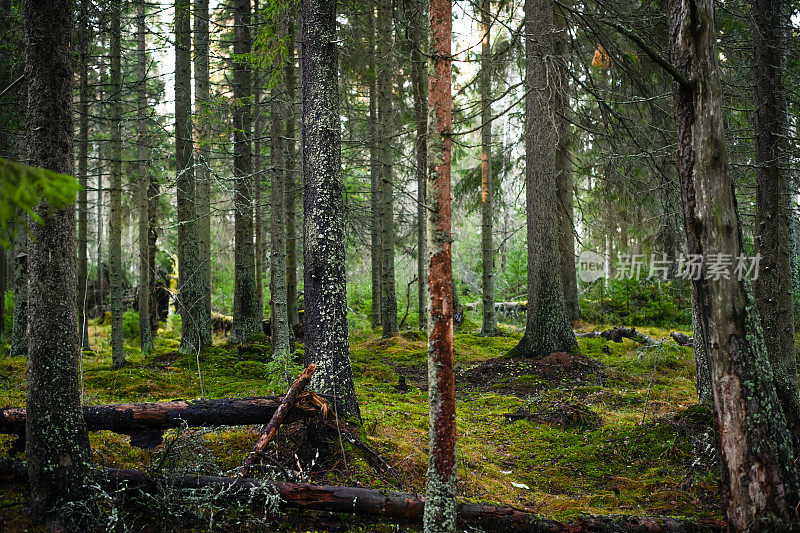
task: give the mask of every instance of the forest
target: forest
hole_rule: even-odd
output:
[[[0,528],[4,531],[670,531],[800,531],[800,383],[797,369],[800,313],[800,2],[782,0],[110,0],[0,0]]]

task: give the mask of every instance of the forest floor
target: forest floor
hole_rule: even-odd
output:
[[[640,331],[664,343],[649,349],[626,338],[621,344],[599,339],[579,339],[580,355],[556,354],[539,360],[511,359],[504,356],[521,338],[518,328],[502,326],[502,336],[489,338],[462,331],[456,335],[458,459],[460,497],[523,508],[562,521],[584,514],[629,514],[721,518],[712,448],[711,414],[696,405],[692,349],[678,346],[668,337],[671,330],[643,327]],[[392,473],[375,471],[351,443],[331,437],[328,453],[309,455],[300,450],[311,432],[301,424],[282,429],[271,450],[300,479],[318,483],[352,485],[423,492],[428,448],[427,348],[424,335],[411,331],[383,341],[379,331],[357,331],[351,335],[352,362],[363,423],[357,431],[360,439],[383,456],[396,470]],[[285,381],[264,379],[271,353],[267,344],[234,348],[222,337],[198,356],[178,354],[178,335],[168,331],[159,335],[154,353],[144,356],[136,345],[127,346],[129,363],[120,370],[111,370],[108,326],[95,323],[90,326],[90,341],[96,352],[85,352],[83,359],[85,398],[87,404],[156,401],[175,399],[259,396],[284,393]],[[142,470],[165,464],[174,470],[219,473],[239,467],[258,436],[256,426],[213,430],[170,430],[163,445],[148,451],[129,446],[130,437],[109,432],[95,432],[90,437],[98,464]],[[0,406],[25,406],[25,358],[0,358]],[[17,515],[25,506],[25,496],[7,486],[0,493],[0,515]],[[150,502],[151,519],[175,526],[174,503]],[[214,513],[225,522],[221,509],[200,506],[194,514],[205,520]],[[316,518],[315,529],[349,528],[347,520],[335,526],[322,525]],[[580,331],[599,329],[602,325],[581,323]],[[7,454],[11,437],[0,437]],[[166,447],[174,455],[164,462]],[[383,529],[373,524],[359,528]]]

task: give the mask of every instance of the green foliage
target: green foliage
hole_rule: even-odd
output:
[[[627,279],[608,281],[605,285],[600,281],[593,283],[583,293],[580,302],[582,318],[590,322],[609,323],[628,325],[654,325],[659,326],[691,324],[691,304],[689,284],[681,280],[663,282],[659,279],[646,278],[641,280]]]
[[[140,340],[139,313],[133,310],[124,312],[123,317],[123,336],[125,340],[131,344],[139,345]]]
[[[9,228],[8,224],[15,216],[16,209],[20,209],[29,214],[34,221],[41,224],[44,220],[32,210],[38,205],[40,199],[45,199],[51,208],[60,209],[73,202],[80,186],[74,177],[54,172],[43,168],[27,166],[23,164],[0,158],[0,231],[0,244],[7,247],[10,243],[6,236]]]
[[[5,295],[3,323],[4,330],[6,339],[10,339],[13,323],[14,297],[14,291],[8,291]]]

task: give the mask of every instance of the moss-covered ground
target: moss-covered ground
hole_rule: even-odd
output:
[[[512,360],[503,357],[519,341],[520,333],[512,327],[502,327],[502,336],[487,339],[464,330],[456,335],[458,456],[459,487],[462,497],[528,509],[545,516],[563,520],[582,514],[645,514],[721,518],[714,468],[708,450],[710,419],[708,413],[696,406],[692,349],[678,346],[668,338],[670,329],[642,327],[644,334],[666,341],[658,348],[646,349],[630,340],[618,344],[600,339],[579,339],[581,356],[562,355],[546,361]],[[393,465],[398,476],[379,475],[353,449],[346,468],[331,468],[312,474],[311,481],[423,491],[427,460],[428,401],[426,389],[426,339],[420,332],[405,332],[396,338],[381,340],[379,331],[354,332],[351,345],[354,375],[363,421],[359,437]],[[267,344],[237,348],[226,345],[224,337],[198,355],[179,355],[177,334],[162,331],[156,340],[156,351],[145,357],[135,345],[127,346],[129,364],[119,370],[111,370],[108,325],[91,324],[90,339],[94,352],[85,352],[82,362],[86,404],[201,398],[240,397],[283,393],[286,381],[269,377],[269,348]],[[204,451],[202,457],[224,471],[240,465],[258,435],[256,427],[211,432],[197,438]],[[131,448],[128,437],[102,431],[91,436],[97,462],[110,466],[142,468],[153,464],[160,451]],[[25,406],[25,359],[4,357],[0,361],[0,406]],[[560,412],[593,414],[592,423],[577,423]],[[582,331],[604,326],[581,324]],[[0,438],[7,448],[11,438]],[[402,375],[406,388],[398,387]]]

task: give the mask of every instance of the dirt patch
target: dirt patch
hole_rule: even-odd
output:
[[[543,402],[532,402],[525,406],[505,415],[510,424],[518,420],[526,420],[546,423],[569,429],[594,429],[603,425],[603,421],[600,415],[593,411],[586,405],[578,403]]]

